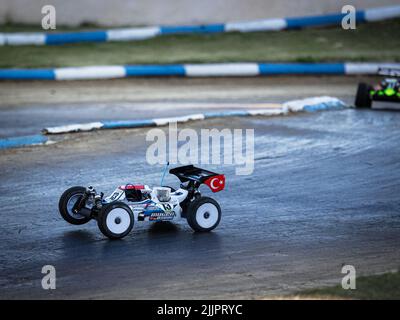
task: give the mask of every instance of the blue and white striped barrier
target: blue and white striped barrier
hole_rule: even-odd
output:
[[[147,39],[162,35],[179,34],[208,33],[237,32],[276,31],[280,30],[332,25],[340,25],[345,14],[339,13],[334,14],[300,17],[267,19],[262,20],[221,24],[217,24],[193,26],[160,26],[136,28],[113,29],[109,30],[73,32],[63,33],[0,33],[0,45],[54,45],[83,42],[131,41]],[[400,17],[400,5],[395,6],[391,6],[358,10],[356,13],[357,23],[364,22],[383,20]]]
[[[39,145],[47,143],[49,141],[48,137],[39,134],[39,135],[24,136],[20,137],[16,137],[6,138],[0,139],[0,149],[5,149],[19,147],[34,145]]]
[[[183,123],[191,121],[196,121],[214,118],[239,117],[256,116],[273,116],[284,115],[290,112],[299,112],[303,111],[310,112],[339,109],[348,107],[344,102],[336,98],[324,96],[325,97],[316,97],[286,102],[279,107],[263,109],[256,109],[242,110],[226,111],[210,112],[187,115],[179,117],[173,117],[137,120],[115,121],[108,121],[52,127],[46,128],[41,131],[45,134],[57,134],[96,130],[105,129],[112,129],[135,128],[147,127],[164,126],[170,123]]]
[[[195,114],[178,117],[172,117],[138,120],[110,121],[96,122],[80,124],[75,124],[46,128],[42,130],[42,134],[27,136],[6,138],[0,139],[0,149],[4,149],[28,146],[55,143],[49,139],[47,135],[89,131],[107,129],[137,128],[163,126],[173,122],[180,123],[184,123],[190,121],[197,121],[215,118],[237,117],[260,116],[272,116],[285,115],[291,112],[302,112],[300,111],[310,112],[339,109],[348,107],[344,102],[336,98],[330,97],[315,97],[305,99],[286,102],[279,106],[273,108],[227,111],[220,111]]]
[[[251,76],[280,75],[288,75],[292,74],[301,75],[305,74],[316,75],[371,75],[378,74],[378,68],[400,68],[400,63],[381,63],[377,62],[363,63],[356,63],[349,62],[345,63],[229,63],[195,64],[159,65],[101,66],[75,67],[48,69],[0,69],[0,80],[83,80],[108,79],[130,77],[165,76],[208,77]]]

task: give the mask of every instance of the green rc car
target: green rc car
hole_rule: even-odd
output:
[[[378,84],[374,86],[363,83],[359,83],[355,101],[355,106],[359,108],[370,108],[373,101],[390,102],[396,103],[400,102],[400,69],[379,69],[378,73],[384,76],[388,76],[391,78],[386,78]]]

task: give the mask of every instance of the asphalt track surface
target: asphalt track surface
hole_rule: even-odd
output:
[[[207,168],[226,173],[227,185],[223,192],[213,195],[221,204],[223,215],[219,228],[208,234],[194,234],[185,221],[169,224],[137,223],[130,235],[120,241],[109,241],[99,231],[94,220],[83,226],[70,226],[59,216],[57,207],[60,194],[69,186],[94,184],[100,191],[111,192],[115,186],[129,182],[156,185],[160,179],[162,166],[148,166],[144,154],[149,143],[144,140],[147,129],[118,130],[69,135],[65,141],[51,145],[0,151],[0,299],[31,298],[131,298],[135,299],[210,298],[261,298],[293,293],[300,289],[340,283],[342,264],[354,265],[358,275],[380,273],[398,268],[400,264],[400,143],[399,139],[400,113],[387,111],[355,110],[350,109],[270,118],[234,118],[227,121],[218,119],[188,124],[179,128],[255,128],[255,172],[248,176],[237,176],[233,165],[207,166]],[[57,290],[41,289],[41,267],[48,264],[56,266]],[[176,178],[168,176],[166,184],[179,185]],[[345,92],[340,98],[351,99]]]
[[[173,116],[193,113],[221,110],[262,107],[264,103],[280,103],[290,100],[315,96],[328,95],[339,96],[349,103],[353,102],[356,85],[362,78],[331,77],[309,77],[297,78],[293,77],[253,78],[182,79],[177,78],[163,79],[118,79],[110,81],[84,81],[50,82],[33,81],[25,82],[0,82],[0,138],[37,134],[45,127],[76,123],[110,120],[123,120]],[[373,82],[376,78],[368,78],[365,80]]]

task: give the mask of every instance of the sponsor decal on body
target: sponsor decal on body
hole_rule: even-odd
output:
[[[172,220],[176,215],[172,205],[168,203],[161,203],[154,206],[148,207],[144,213],[147,216],[149,216],[149,221],[159,221]]]

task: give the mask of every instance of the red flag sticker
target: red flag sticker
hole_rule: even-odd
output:
[[[221,174],[222,175],[219,175],[213,176],[207,179],[204,183],[210,188],[213,193],[218,192],[224,189],[225,185],[225,176]]]

